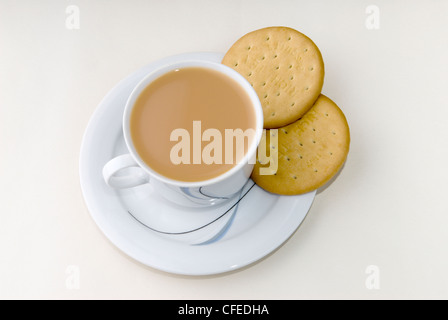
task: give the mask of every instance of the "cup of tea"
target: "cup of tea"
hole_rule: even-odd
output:
[[[257,147],[261,139],[263,128],[263,112],[258,96],[249,82],[236,71],[220,63],[198,60],[185,60],[161,67],[144,77],[132,91],[127,101],[123,116],[123,135],[129,153],[112,159],[103,167],[103,178],[110,187],[119,189],[135,187],[149,183],[165,198],[177,204],[191,206],[206,206],[224,202],[235,197],[248,181],[255,162]]]

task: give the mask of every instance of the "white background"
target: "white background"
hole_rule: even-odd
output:
[[[448,165],[448,95],[447,90],[448,58],[448,1],[282,1],[118,1],[112,0],[22,1],[0,0],[0,298],[114,299],[381,299],[448,298]],[[217,276],[193,277],[172,275],[141,265],[117,250],[100,231],[90,216],[81,193],[78,170],[80,145],[85,128],[96,107],[109,90],[123,78],[151,62],[169,55],[195,51],[225,52],[239,37],[252,30],[275,25],[292,27],[311,37],[322,51],[326,67],[326,74],[323,92],[341,106],[349,121],[352,140],[348,160],[336,180],[318,193],[307,218],[294,235],[279,249],[257,263],[238,271]],[[368,5],[376,5],[380,11],[379,29],[369,30],[366,25]],[[80,14],[79,29],[67,29],[68,5],[77,5]],[[367,285],[369,265],[379,272],[380,288],[372,289]]]

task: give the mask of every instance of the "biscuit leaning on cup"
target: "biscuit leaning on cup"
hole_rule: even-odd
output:
[[[257,92],[263,108],[264,122],[264,128],[278,128],[289,124],[299,119],[309,110],[321,93],[324,79],[324,63],[319,49],[311,39],[298,31],[287,27],[268,27],[248,33],[235,42],[224,56],[222,63],[236,70],[248,80]]]

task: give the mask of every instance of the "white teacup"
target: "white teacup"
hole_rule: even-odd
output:
[[[165,198],[177,204],[187,206],[204,206],[218,204],[234,198],[247,182],[253,169],[255,156],[263,131],[263,113],[259,99],[255,91],[246,79],[236,71],[222,64],[213,62],[196,60],[186,60],[161,67],[149,74],[139,82],[130,95],[127,101],[123,117],[123,133],[129,153],[117,157],[109,161],[103,168],[103,177],[109,186],[120,189],[130,188],[149,183]],[[154,80],[171,71],[187,67],[199,67],[214,70],[234,80],[249,96],[255,115],[255,136],[252,140],[243,159],[229,170],[218,176],[208,180],[191,182],[179,181],[164,176],[154,170],[142,160],[136,150],[131,138],[130,125],[130,117],[136,100],[142,91]]]

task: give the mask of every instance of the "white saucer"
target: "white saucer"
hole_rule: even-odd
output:
[[[279,247],[300,225],[312,204],[316,191],[298,196],[279,196],[265,192],[250,180],[236,201],[218,207],[202,209],[186,209],[167,202],[155,193],[151,192],[149,185],[130,190],[116,191],[105,184],[102,177],[102,168],[107,161],[116,156],[127,152],[123,141],[121,123],[125,103],[134,86],[149,72],[154,69],[175,61],[188,58],[221,61],[223,55],[216,53],[189,53],[159,60],[139,70],[118,83],[106,96],[100,104],[91,119],[86,130],[81,148],[80,163],[80,174],[81,186],[86,204],[95,222],[110,241],[125,253],[141,263],[166,272],[189,275],[207,275],[231,271],[255,262]]]

